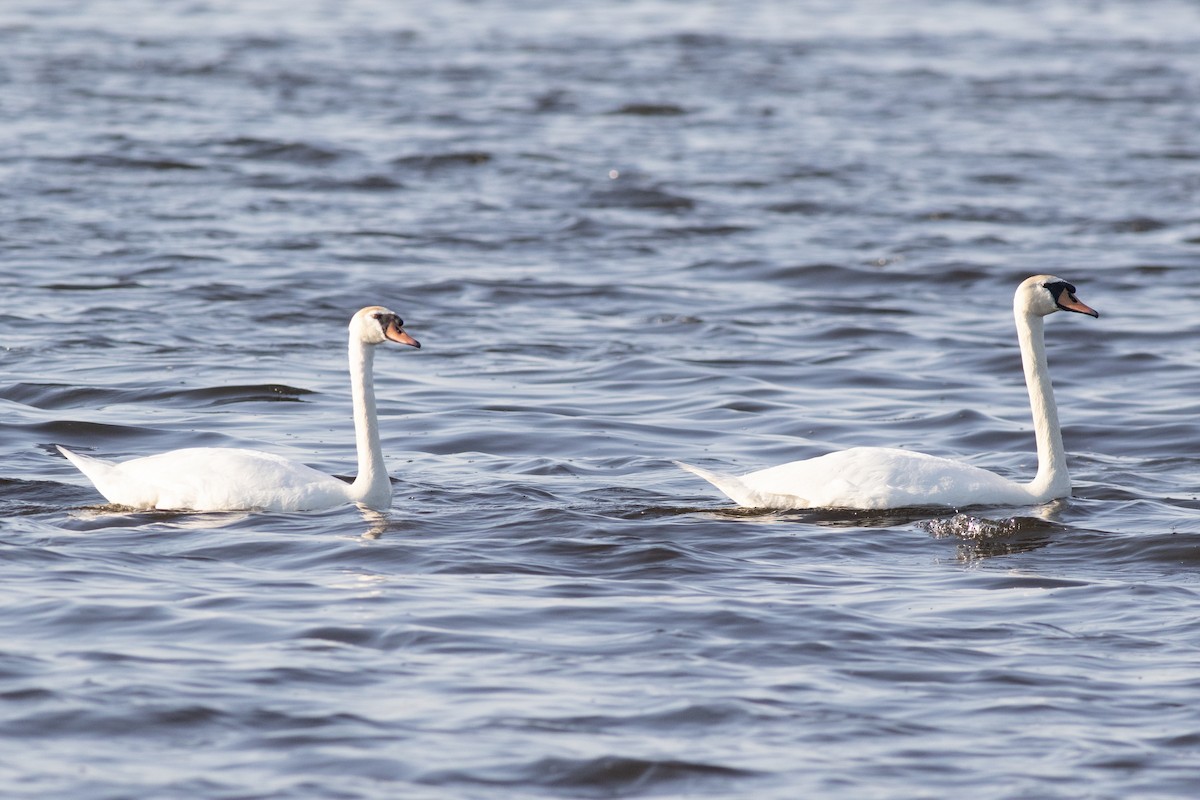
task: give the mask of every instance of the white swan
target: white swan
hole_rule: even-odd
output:
[[[379,512],[390,507],[392,496],[390,480],[385,467],[378,427],[372,372],[375,346],[388,340],[420,349],[420,344],[403,330],[403,322],[395,313],[376,305],[358,310],[349,323],[349,358],[359,471],[352,484],[270,453],[236,448],[187,448],[116,463],[76,454],[60,446],[58,450],[85,475],[111,504],[141,509],[200,511],[260,510],[277,511],[312,511],[353,502]]]
[[[1038,457],[1038,472],[1032,481],[1025,484],[1014,482],[986,470],[960,462],[895,448],[859,447],[768,468],[738,477],[718,474],[686,464],[675,462],[713,484],[740,506],[755,508],[842,508],[872,510],[927,506],[961,507],[975,505],[1037,504],[1068,495],[1071,487],[1044,346],[1043,318],[1060,309],[1099,317],[1098,313],[1077,299],[1074,285],[1053,276],[1037,275],[1022,282],[1014,295],[1014,312],[1024,371],[1031,403]]]

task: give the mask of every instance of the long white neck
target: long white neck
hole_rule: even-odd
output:
[[[351,382],[358,465],[358,473],[350,489],[350,496],[352,500],[375,510],[385,510],[390,507],[392,496],[391,485],[384,461],[379,432],[373,381],[373,369],[374,347],[366,344],[352,333],[349,344],[349,367]]]
[[[1025,485],[1037,501],[1044,501],[1068,495],[1071,487],[1055,400],[1049,373],[1044,341],[1044,318],[1019,307],[1015,311],[1016,323],[1024,373],[1031,405],[1038,459],[1038,471],[1033,481]]]

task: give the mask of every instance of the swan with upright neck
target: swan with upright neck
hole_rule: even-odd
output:
[[[709,481],[740,506],[754,508],[840,508],[874,510],[927,506],[950,507],[1038,504],[1069,495],[1071,486],[1044,345],[1044,317],[1061,310],[1099,317],[1098,313],[1077,299],[1075,286],[1052,275],[1038,275],[1021,282],[1014,295],[1014,312],[1025,378],[1030,398],[1039,467],[1032,481],[1021,484],[972,465],[902,449],[873,447],[859,447],[780,465],[739,476],[722,475],[686,464],[678,465]]]
[[[388,341],[420,349],[420,344],[405,331],[400,316],[382,306],[372,306],[358,310],[349,323],[349,362],[359,472],[352,484],[267,452],[234,448],[187,448],[115,463],[78,454],[59,446],[58,450],[88,478],[109,503],[132,508],[189,511],[265,510],[270,511],[314,511],[351,503],[382,512],[391,506],[392,491],[382,452],[373,383],[374,347]]]

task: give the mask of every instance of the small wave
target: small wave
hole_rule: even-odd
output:
[[[697,203],[692,199],[651,188],[618,188],[593,193],[587,205],[596,208],[631,208],[674,211],[692,210]]]
[[[311,178],[307,177],[299,178],[287,177],[275,174],[257,174],[246,177],[245,184],[252,188],[281,190],[336,191],[392,191],[404,188],[404,184],[386,175],[370,174],[342,179],[323,177]]]
[[[919,219],[937,221],[976,222],[1017,225],[1027,224],[1033,221],[1025,214],[1017,210],[994,206],[963,205],[957,207],[939,210],[928,211],[919,215]]]
[[[718,237],[729,236],[752,230],[749,226],[731,225],[692,225],[677,227],[663,227],[658,229],[657,234],[665,238],[683,238],[705,236],[714,236]]]
[[[198,399],[207,400],[209,405],[215,406],[247,402],[300,402],[303,396],[316,393],[311,390],[280,384],[263,384],[259,385],[242,385],[209,387],[173,392],[173,397],[182,400]]]
[[[463,151],[457,152],[412,155],[394,158],[389,162],[392,166],[404,168],[417,168],[427,170],[433,170],[466,166],[476,166],[490,162],[493,158],[492,154],[485,151]]]
[[[216,142],[217,147],[233,151],[239,157],[252,160],[277,161],[308,165],[326,165],[340,159],[342,155],[337,151],[302,142],[286,141],[248,137],[233,138]]]
[[[70,491],[57,481],[33,480],[0,477],[0,512],[7,518],[18,516],[33,515],[61,508]]]
[[[709,785],[715,782],[727,782],[756,777],[759,773],[725,766],[670,759],[645,759],[609,755],[587,759],[545,758],[510,769],[496,768],[473,771],[439,771],[425,776],[421,783],[436,785],[461,783],[516,787],[535,786],[571,792],[583,792],[587,796],[623,796],[638,792],[673,790],[682,791],[688,786]]]
[[[655,117],[680,116],[688,113],[683,107],[669,103],[628,103],[610,112],[610,114]]]
[[[98,291],[132,289],[139,289],[146,288],[145,284],[130,280],[113,280],[104,282],[88,283],[73,283],[61,282],[41,285],[39,288],[50,291]]]
[[[970,176],[970,180],[976,183],[987,185],[999,185],[1004,186],[1024,183],[1026,179],[1014,174],[1008,173],[984,173]]]
[[[1190,161],[1200,160],[1200,150],[1188,149],[1169,149],[1161,151],[1155,151],[1137,152],[1130,155],[1134,158],[1149,160]]]
[[[310,390],[279,384],[236,385],[182,389],[124,389],[41,383],[17,383],[0,389],[0,398],[32,407],[47,410],[81,407],[94,407],[125,403],[152,403],[156,405],[180,405],[189,407],[206,404],[212,406],[246,402],[298,402],[302,396],[314,393]]]
[[[84,155],[48,158],[47,160],[74,165],[114,169],[144,170],[159,171],[190,171],[203,170],[203,166],[175,159],[163,158],[138,158],[105,154],[84,154]]]
[[[806,201],[791,201],[766,205],[766,210],[776,213],[785,214],[793,214],[805,216],[815,216],[824,214],[835,213],[841,210],[835,206],[825,203]]]
[[[1168,227],[1168,223],[1154,218],[1138,216],[1109,222],[1104,224],[1105,229],[1115,233],[1144,233],[1156,231]]]

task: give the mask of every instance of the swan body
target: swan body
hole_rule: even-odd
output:
[[[969,464],[897,448],[858,447],[764,469],[740,476],[724,475],[677,462],[681,467],[705,479],[742,507],[787,509],[806,508],[840,508],[874,510],[927,506],[956,507],[979,505],[1037,504],[1068,495],[1071,487],[1045,352],[1043,319],[1059,309],[1098,317],[1099,313],[1077,300],[1074,286],[1054,276],[1036,275],[1022,282],[1014,295],[1014,310],[1024,372],[1031,402],[1038,456],[1038,472],[1030,483],[1019,483]]]
[[[264,510],[275,511],[312,511],[353,503],[378,511],[390,508],[392,492],[383,457],[378,428],[372,373],[374,347],[388,341],[420,348],[420,344],[403,330],[403,322],[396,314],[378,305],[357,311],[349,324],[349,358],[358,458],[358,474],[352,484],[271,453],[239,448],[187,448],[116,463],[77,454],[59,445],[58,450],[88,478],[109,503],[140,509],[199,511]]]

